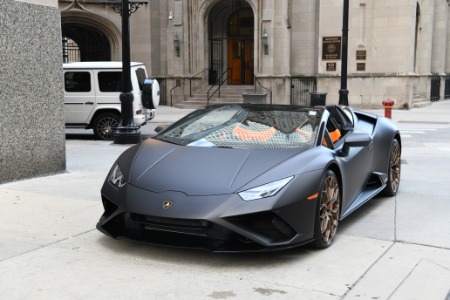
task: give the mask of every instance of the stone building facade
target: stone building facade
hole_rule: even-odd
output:
[[[140,7],[131,17],[131,38],[132,60],[145,62],[151,76],[163,81],[166,103],[173,105],[181,105],[205,96],[214,82],[224,78],[223,90],[240,94],[250,91],[266,95],[266,101],[283,104],[309,104],[309,95],[313,92],[327,92],[327,104],[337,103],[340,84],[343,6],[343,0],[150,0],[148,5]],[[378,108],[385,99],[394,99],[396,108],[408,108],[435,100],[441,100],[450,96],[450,27],[449,0],[351,0],[349,12],[348,72],[349,104],[357,107]],[[59,0],[63,36],[69,41],[74,41],[81,54],[79,60],[121,60],[121,16],[113,10],[114,4],[98,0]]]
[[[57,0],[0,0],[0,113],[0,183],[61,172],[65,171],[65,149],[63,95],[61,37],[61,26],[60,13],[57,7]]]

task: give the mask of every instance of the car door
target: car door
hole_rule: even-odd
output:
[[[88,124],[96,102],[93,80],[93,75],[91,71],[87,71],[75,70],[77,71],[68,70],[64,72],[64,97],[65,119],[66,124]]]
[[[336,123],[335,120],[336,115],[331,115],[327,121],[326,127],[324,130],[324,140],[325,138],[324,146],[328,147],[333,150],[334,156],[340,167],[342,175],[342,189],[343,193],[342,198],[342,212],[345,212],[349,208],[365,186],[372,172],[374,152],[373,142],[368,143],[366,146],[353,146],[344,151],[345,143],[346,138],[353,134],[367,134],[352,126],[343,121],[350,121],[348,120],[339,119]],[[329,132],[333,132],[336,129],[341,132],[338,139],[333,140]]]
[[[337,154],[336,158],[339,162],[342,170],[343,188],[342,211],[345,212],[357,198],[367,183],[371,175],[373,163],[374,151],[373,142],[371,142],[366,146],[350,147],[347,155],[341,155],[344,144],[343,142],[336,150]]]

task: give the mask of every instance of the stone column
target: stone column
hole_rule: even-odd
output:
[[[446,50],[445,69],[445,73],[450,74],[450,21],[448,21],[448,18],[450,18],[450,1],[448,0],[447,0],[448,4],[448,7],[446,8],[447,12],[447,27],[446,46]]]
[[[448,2],[445,0],[436,0],[434,9],[433,32],[432,50],[431,73],[444,73],[446,65],[446,50],[447,46],[448,26],[449,22],[448,21],[449,14],[448,7]]]

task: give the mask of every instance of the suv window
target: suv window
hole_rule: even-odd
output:
[[[68,92],[90,92],[91,90],[91,86],[90,73],[88,72],[66,72],[64,76],[65,80],[65,91]]]
[[[118,71],[114,72],[99,72],[98,75],[99,90],[102,92],[120,92],[122,88],[122,72],[116,72]]]

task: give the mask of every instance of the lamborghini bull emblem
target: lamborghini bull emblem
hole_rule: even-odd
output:
[[[170,208],[172,206],[173,202],[171,201],[164,201],[163,204],[163,208],[166,209]]]

